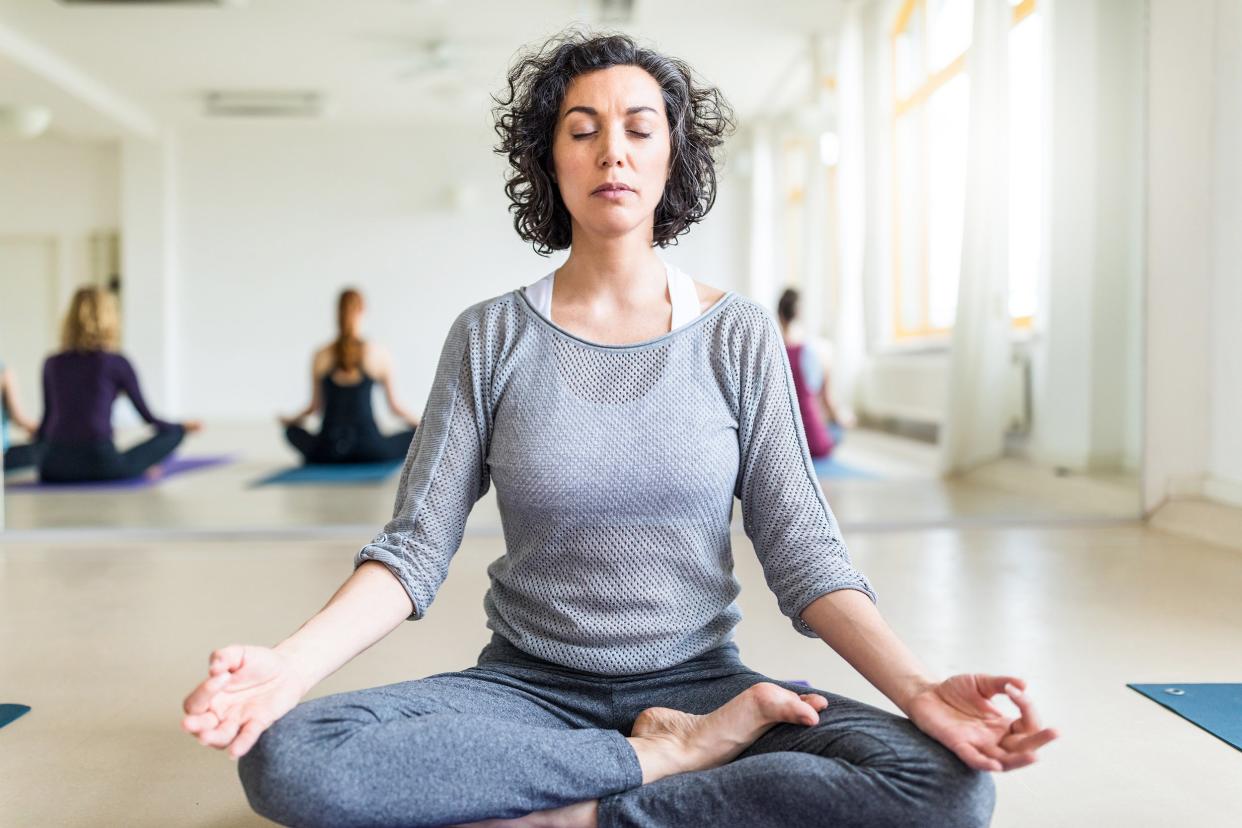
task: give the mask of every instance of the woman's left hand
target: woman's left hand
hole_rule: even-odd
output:
[[[1042,728],[1033,706],[1024,693],[1025,683],[1018,678],[962,673],[917,693],[907,705],[907,713],[916,726],[950,749],[969,767],[984,771],[1008,771],[1036,762],[1036,750],[1058,737],[1057,732],[1050,728]],[[989,702],[990,698],[1003,693],[1013,701],[1021,714],[1016,718],[1008,717]]]

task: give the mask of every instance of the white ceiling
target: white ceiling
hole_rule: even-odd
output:
[[[201,96],[208,90],[317,90],[325,94],[331,121],[374,123],[487,123],[490,93],[499,89],[506,69],[517,50],[580,20],[598,24],[597,0],[246,0],[227,7],[114,4],[86,7],[48,0],[0,0],[0,26],[49,52],[164,123],[182,124],[201,119]],[[668,53],[687,59],[699,73],[720,87],[742,118],[754,116],[776,101],[797,99],[808,89],[810,39],[813,34],[830,34],[838,28],[846,0],[684,0],[636,0],[633,22],[621,27]],[[90,139],[120,128],[65,95],[0,51],[0,102],[45,103],[53,108],[59,130]],[[427,43],[444,40],[456,55],[452,70],[409,78]]]

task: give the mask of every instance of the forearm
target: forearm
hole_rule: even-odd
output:
[[[822,596],[810,604],[802,614],[803,620],[835,651],[904,712],[909,714],[908,703],[913,696],[935,683],[915,657],[889,626],[867,595],[854,589],[841,589]]]
[[[831,400],[827,390],[827,385],[825,382],[820,395],[820,401],[826,421],[830,423],[839,423],[840,421],[838,414]]]
[[[275,649],[292,657],[309,689],[388,634],[412,613],[411,601],[401,584],[383,564],[368,560],[359,566],[322,609]]]

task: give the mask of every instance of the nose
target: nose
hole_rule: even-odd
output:
[[[600,156],[600,163],[603,168],[624,166],[625,149],[624,144],[624,130],[613,129],[609,128],[605,133]]]

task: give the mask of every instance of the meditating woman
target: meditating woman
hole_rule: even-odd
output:
[[[816,354],[813,346],[805,341],[804,332],[798,330],[797,322],[800,315],[800,294],[796,289],[787,288],[779,299],[777,313],[809,451],[813,459],[822,460],[829,457],[841,439],[842,431],[846,424],[842,415],[838,413],[829,393],[828,376]]]
[[[16,376],[12,370],[0,361],[0,453],[5,471],[15,470],[35,465],[40,452],[38,441],[38,423],[26,416],[20,403]],[[12,444],[9,426],[10,421],[27,432],[28,443],[23,444]]]
[[[570,34],[518,60],[496,110],[500,147],[513,167],[506,187],[518,233],[541,253],[569,248],[568,258],[540,287],[516,290],[467,308],[449,330],[424,418],[402,472],[393,520],[355,556],[355,571],[321,611],[277,646],[229,645],[210,654],[208,677],[185,698],[184,730],[240,760],[240,778],[253,809],[289,825],[425,826],[467,823],[578,826],[982,825],[989,821],[995,793],[986,772],[1025,766],[1055,733],[1042,728],[1018,678],[977,674],[932,679],[879,616],[870,583],[854,569],[812,469],[779,330],[761,305],[681,276],[656,254],[708,213],[717,187],[712,154],[731,122],[718,90],[699,84],[686,64],[638,46],[627,37]],[[472,668],[298,703],[315,684],[407,619],[423,618],[447,572],[472,505],[495,483],[507,550],[492,566],[484,604],[493,637]],[[729,525],[735,497],[769,585],[798,633],[823,639],[896,703],[907,719],[834,694],[773,680],[746,667],[730,635],[739,617]],[[988,701],[1005,692],[1022,713],[1008,718]]]
[[[359,463],[398,460],[406,456],[420,420],[399,404],[394,393],[394,367],[391,355],[380,346],[359,336],[364,304],[361,292],[346,288],[338,298],[338,335],[335,341],[318,351],[312,361],[312,398],[307,408],[290,418],[281,418],[287,438],[307,463]],[[375,422],[372,406],[372,391],[376,382],[383,387],[390,409],[412,428],[386,437]],[[315,413],[323,414],[319,433],[313,435],[299,424],[304,418]]]
[[[117,352],[120,329],[115,295],[100,287],[82,287],[75,292],[63,326],[62,351],[46,359],[43,370],[44,415],[38,431],[42,453],[39,462],[40,478],[47,482],[72,482],[122,479],[157,473],[156,465],[172,453],[187,434],[202,428],[197,421],[175,423],[156,418],[146,406],[135,370],[125,356]],[[114,400],[124,392],[144,421],[156,428],[156,433],[147,440],[122,452],[114,445],[111,416]]]

